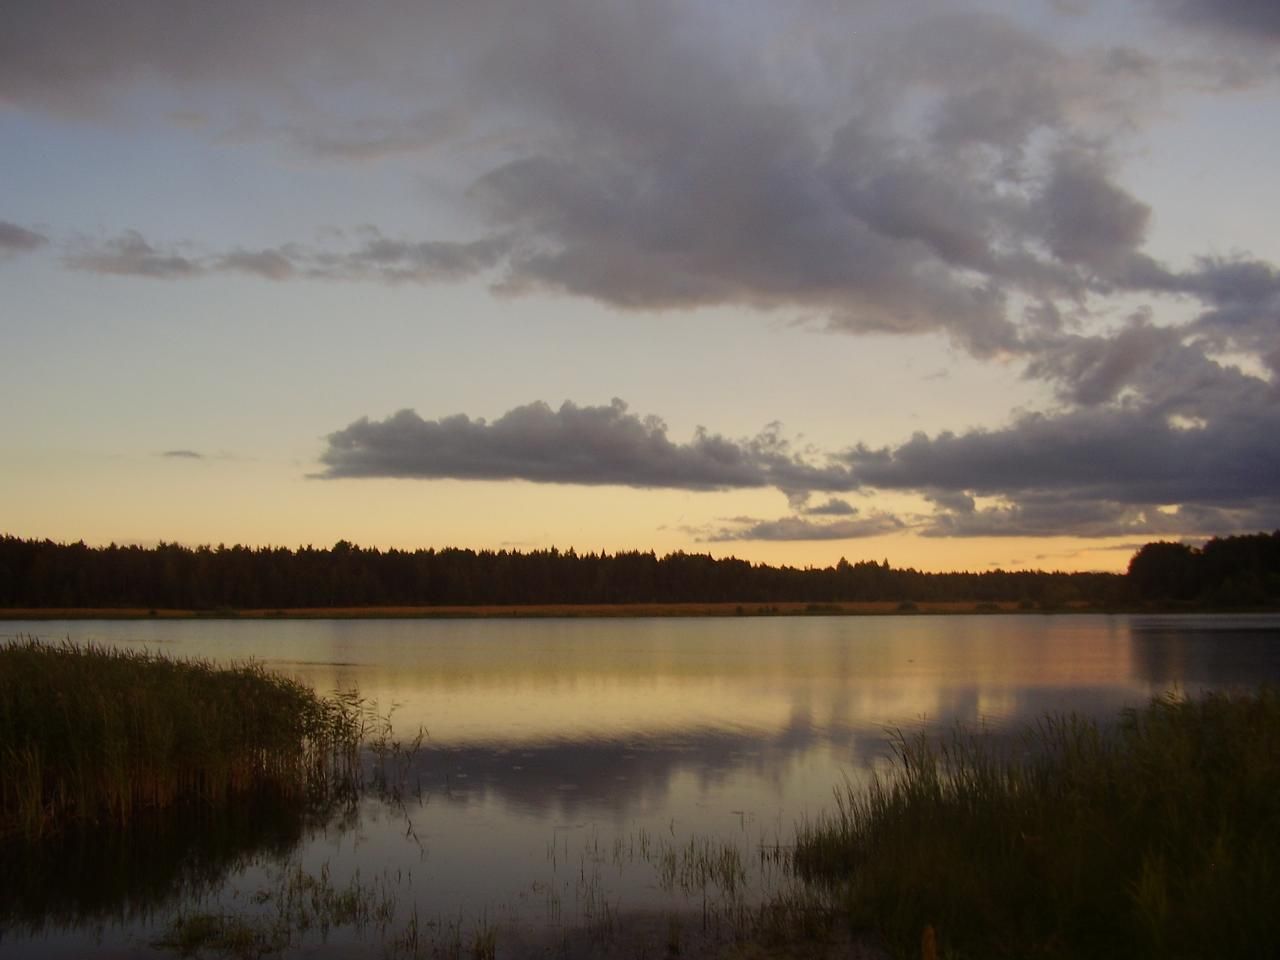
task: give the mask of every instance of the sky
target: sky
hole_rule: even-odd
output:
[[[116,0],[5,0],[0,52],[0,533],[62,541],[412,547],[688,551],[809,567],[869,558],[924,569],[1122,569],[1138,544],[1280,528],[1280,186],[1280,6],[1272,0],[771,0],[441,0]]]

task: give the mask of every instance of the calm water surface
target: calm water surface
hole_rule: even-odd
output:
[[[207,903],[240,910],[285,862],[337,877],[394,877],[401,915],[411,908],[442,923],[554,925],[588,922],[606,911],[674,909],[681,892],[663,888],[651,851],[680,848],[692,838],[722,839],[748,851],[789,839],[796,823],[831,808],[836,785],[861,778],[885,761],[887,729],[966,722],[1006,730],[1053,710],[1105,717],[1166,690],[1241,687],[1280,681],[1280,616],[1060,616],[1056,615],[592,620],[77,621],[0,623],[0,636],[33,635],[226,662],[253,659],[324,691],[356,689],[390,716],[398,736],[428,735],[410,776],[421,792],[400,808],[369,799],[346,821],[300,827],[227,858],[226,878],[206,890]],[[126,888],[118,904],[63,904],[38,932],[27,912],[0,936],[0,956],[75,955],[89,947],[119,956],[151,956],[147,943],[183,903],[131,896]]]

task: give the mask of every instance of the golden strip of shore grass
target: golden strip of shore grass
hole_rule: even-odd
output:
[[[949,614],[1015,612],[1026,610],[1013,601],[996,602],[952,601],[901,603],[891,601],[824,602],[818,603],[796,602],[749,602],[608,604],[453,605],[417,605],[220,610],[197,610],[122,608],[0,608],[0,620],[127,619],[211,619],[224,618],[255,619],[514,618],[618,618],[822,615]]]

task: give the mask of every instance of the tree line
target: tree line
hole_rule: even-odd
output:
[[[100,607],[208,610],[405,605],[483,605],[723,602],[740,603],[891,601],[902,603],[938,601],[1011,602],[1044,609],[1083,604],[1104,607],[1144,601],[1167,602],[1271,603],[1280,600],[1280,532],[1276,533],[1212,540],[1200,550],[1177,544],[1148,544],[1135,555],[1128,573],[1015,571],[928,573],[869,560],[824,567],[773,566],[679,551],[659,557],[654,552],[582,553],[554,549],[526,551],[457,549],[378,550],[340,541],[331,548],[161,545],[91,547],[84,544],[0,537],[0,607]]]
[[[1280,604],[1280,530],[1269,534],[1263,533],[1211,539],[1198,549],[1181,543],[1161,542],[1146,544],[1132,558],[1126,575],[1132,595],[1149,601],[1183,603],[1208,606],[1258,606]]]

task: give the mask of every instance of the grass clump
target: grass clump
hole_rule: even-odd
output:
[[[22,639],[0,647],[0,835],[33,840],[74,823],[127,825],[139,812],[190,804],[206,807],[263,790],[301,800],[330,792],[356,769],[364,719],[355,695],[322,698],[308,687],[253,664],[220,668],[199,660],[183,661],[147,653],[70,644],[50,645]]]
[[[799,877],[834,892],[840,911],[858,928],[877,931],[896,956],[920,957],[922,935],[936,930],[938,956],[946,958],[1039,957],[1270,957],[1280,941],[1280,693],[1273,689],[1247,695],[1211,694],[1195,699],[1167,696],[1124,713],[1118,725],[1105,727],[1071,716],[1045,719],[1028,732],[1020,751],[960,732],[942,744],[921,734],[896,739],[894,771],[861,791],[850,788],[839,798],[837,814],[801,832],[792,863]]]

